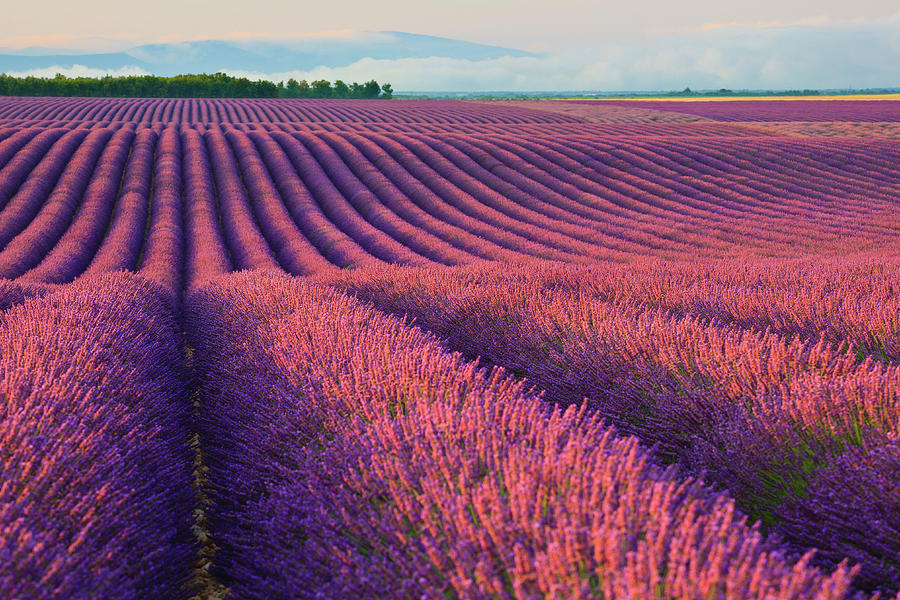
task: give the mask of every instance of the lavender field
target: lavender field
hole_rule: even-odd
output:
[[[388,599],[900,599],[900,101],[745,101],[707,102],[30,98],[0,97],[0,598]]]

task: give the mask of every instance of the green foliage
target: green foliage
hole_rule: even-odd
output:
[[[0,96],[46,96],[111,97],[244,98],[392,98],[391,84],[379,85],[374,79],[363,84],[353,83],[349,85],[338,79],[334,84],[325,80],[317,80],[310,83],[291,78],[285,83],[234,77],[220,72],[213,74],[190,74],[165,77],[150,75],[138,75],[118,77],[106,76],[100,78],[82,77],[69,77],[59,74],[52,78],[30,77],[19,78],[0,73]]]
[[[279,97],[279,88],[275,83],[263,80],[257,81],[229,76],[224,73],[209,74],[190,74],[165,77],[150,75],[93,78],[87,77],[69,77],[59,74],[52,78],[25,77],[19,78],[0,74],[0,95],[33,96],[133,97],[235,97],[240,98]]]
[[[337,79],[333,84],[326,80],[315,80],[309,83],[305,80],[297,81],[291,78],[284,87],[279,89],[279,97],[296,98],[343,98],[358,99],[391,98],[393,91],[390,84],[380,85],[376,80],[371,80],[362,84],[356,82],[349,84]]]
[[[332,86],[332,90],[333,96],[338,97],[344,98],[350,95],[350,90],[349,86],[341,80],[336,80]]]

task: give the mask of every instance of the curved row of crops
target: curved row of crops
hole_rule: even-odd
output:
[[[900,371],[900,206],[900,145],[889,139],[784,137],[754,126],[676,118],[644,108],[612,111],[633,123],[579,123],[577,117],[509,106],[457,102],[78,99],[0,99],[0,596],[7,598],[473,598],[884,599],[900,591]]]
[[[893,241],[900,223],[895,199],[900,195],[900,149],[890,140],[846,140],[839,146],[815,139],[645,137],[615,140],[598,136],[557,136],[259,131],[217,126],[208,128],[24,129],[13,131],[0,140],[0,276],[42,283],[66,283],[82,273],[131,269],[155,274],[177,294],[183,285],[235,270],[266,267],[297,275],[375,263],[455,265],[485,260],[525,261],[537,258],[570,262],[625,261],[649,255],[671,259],[742,254],[791,255],[805,248],[831,254],[849,249],[871,249]]]
[[[754,137],[779,135],[768,123],[765,127],[726,123],[617,123],[613,124],[593,123],[515,123],[511,124],[402,122],[371,123],[365,122],[308,121],[302,122],[266,121],[228,123],[228,126],[244,131],[329,132],[455,134],[551,136],[581,137],[585,136],[624,137],[647,136],[692,137],[725,136]],[[136,123],[131,121],[24,119],[0,120],[5,135],[24,128],[109,129],[127,128],[137,130],[148,127],[159,130],[163,127],[204,131],[221,127],[220,123],[172,122]],[[779,127],[787,124],[775,124]]]
[[[849,557],[863,567],[859,580],[875,586],[900,581],[900,496],[892,489],[900,470],[900,283],[896,259],[852,266],[840,260],[788,263],[720,263],[679,268],[674,274],[670,267],[481,266],[462,270],[386,269],[328,278],[330,283],[392,313],[410,316],[421,327],[440,335],[452,349],[505,367],[546,391],[544,398],[567,407],[587,399],[589,406],[623,431],[638,436],[665,462],[675,462],[732,492],[739,505],[800,549],[819,548],[818,560],[831,567]]]
[[[192,455],[187,444],[192,428],[176,316],[159,286],[135,275],[111,274],[91,277],[25,302],[36,290],[20,290],[19,304],[0,312],[0,482],[0,595],[4,598],[183,598],[196,560],[196,541],[190,530],[195,502],[192,487]]]
[[[254,99],[64,98],[0,97],[0,119],[35,119],[99,121],[123,121],[136,123],[175,122],[203,123],[345,121],[381,123],[408,122],[453,123],[557,123],[578,122],[577,118],[531,110],[498,107],[488,110],[479,104],[454,101],[428,101],[348,100],[336,102],[329,100]]]
[[[620,437],[583,409],[555,410],[500,372],[483,372],[444,351],[439,340],[339,293],[282,275],[234,275],[189,295],[187,319],[195,338],[204,411],[200,430],[208,451],[214,515],[210,528],[221,547],[217,555],[220,575],[238,597],[307,597],[306,591],[327,589],[330,597],[572,598],[577,597],[644,598],[655,597],[844,598],[848,576],[843,566],[827,579],[807,566],[808,556],[794,567],[784,552],[744,524],[728,497],[656,465],[634,439]]]
[[[893,122],[900,121],[900,101],[878,99],[874,100],[736,100],[646,101],[634,102],[615,100],[591,101],[579,101],[588,104],[597,104],[633,108],[638,107],[646,109],[686,114],[716,121],[742,121],[746,122],[787,121],[816,121],[827,122],[834,121],[857,122]]]

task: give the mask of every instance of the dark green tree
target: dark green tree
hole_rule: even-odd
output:
[[[311,89],[311,97],[318,98],[328,98],[332,97],[332,87],[330,82],[326,80],[316,80],[310,83]]]
[[[378,98],[381,90],[381,88],[376,80],[371,80],[362,85],[362,98]]]
[[[220,72],[212,74],[187,74],[168,77],[149,75],[115,77],[107,75],[99,78],[69,77],[59,74],[51,78],[27,77],[19,78],[0,73],[0,95],[15,96],[147,97],[229,97],[344,98],[369,98],[378,96],[378,90],[391,89],[387,83],[379,88],[378,82],[370,81],[364,84],[354,83],[349,85],[339,80],[333,85],[327,80],[318,80],[310,83],[293,79],[278,83],[262,80],[257,81],[235,77]]]
[[[350,88],[346,83],[339,79],[333,83],[332,93],[333,97],[338,98],[348,98],[351,96],[351,92]]]

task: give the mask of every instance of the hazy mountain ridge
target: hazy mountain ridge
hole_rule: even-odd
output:
[[[319,67],[343,67],[366,58],[381,60],[439,57],[466,60],[483,60],[507,57],[528,57],[536,54],[519,50],[432,36],[401,32],[386,31],[382,32],[361,32],[339,36],[309,36],[290,39],[266,40],[211,40],[139,45],[121,52],[83,53],[66,49],[29,48],[20,50],[0,50],[0,72],[15,73],[55,67],[71,68],[76,65],[115,72],[130,70],[168,76],[183,73],[215,72],[224,70],[268,73],[307,70]]]
[[[293,79],[390,82],[395,90],[426,92],[441,90],[448,92],[598,90],[711,90],[880,89],[900,87],[900,13],[890,17],[859,22],[781,26],[729,24],[652,39],[598,39],[589,46],[561,45],[536,53],[445,38],[390,31],[345,30],[292,35],[288,39],[236,33],[227,39],[130,45],[128,39],[93,37],[52,47],[0,51],[0,71],[21,76],[88,76],[148,74],[169,75],[191,72],[225,72],[232,76],[279,81]],[[71,47],[83,48],[73,54]]]

